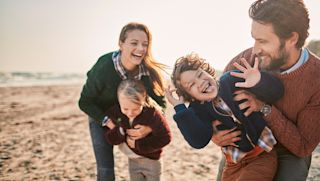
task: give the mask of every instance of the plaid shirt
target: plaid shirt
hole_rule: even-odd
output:
[[[269,152],[273,149],[273,147],[277,142],[271,131],[268,127],[265,127],[261,134],[257,144],[256,146],[257,146],[261,147],[264,151]],[[230,156],[232,161],[232,162],[236,163],[238,162],[250,152],[244,152],[240,150],[236,147],[232,146],[228,146],[226,147],[222,147],[222,149],[223,153]]]
[[[128,78],[128,76],[122,64],[121,63],[120,59],[121,55],[120,51],[117,51],[112,54],[112,58],[114,63],[115,69],[121,78],[123,80],[129,79]],[[141,80],[142,76],[148,76],[150,75],[148,71],[144,65],[144,64],[141,63],[139,66],[139,72],[135,77],[134,75],[134,79],[139,80]]]
[[[273,148],[273,147],[277,142],[271,131],[268,127],[265,127],[261,133],[256,146],[258,146],[267,152],[270,152]],[[230,156],[232,162],[236,163],[238,162],[250,152],[244,152],[242,151],[236,147],[232,146],[225,146],[227,147],[222,147],[222,150],[225,154]],[[232,112],[223,100],[217,106],[221,108],[221,109],[227,112],[232,117],[235,122],[237,122],[241,123],[234,115]],[[247,135],[246,135],[249,141],[251,140],[249,136]],[[252,142],[250,143],[254,146]]]

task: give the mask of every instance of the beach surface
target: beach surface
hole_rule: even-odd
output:
[[[94,181],[96,176],[95,160],[90,138],[87,116],[78,108],[77,102],[79,98],[81,90],[81,85],[44,86],[0,87],[0,180],[6,181],[19,180],[37,180],[41,181],[48,180],[74,180]],[[184,140],[175,123],[172,119],[173,110],[172,107],[168,107],[166,114],[171,129],[173,134],[173,141],[164,149],[163,162],[163,181],[183,181],[188,180],[211,181],[216,179],[219,162],[221,156],[220,149],[211,142],[206,148],[200,150],[192,149]],[[114,150],[115,160],[116,181],[129,181],[127,158],[116,146]],[[320,180],[320,147],[318,146],[314,153],[308,180]]]

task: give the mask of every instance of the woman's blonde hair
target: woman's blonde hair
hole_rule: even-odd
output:
[[[159,62],[158,62],[153,58],[151,50],[152,46],[152,35],[147,26],[143,24],[139,23],[131,22],[124,26],[121,31],[119,38],[119,42],[125,42],[125,41],[127,37],[127,33],[134,30],[140,30],[146,33],[148,40],[148,45],[147,52],[144,59],[142,63],[143,63],[149,72],[150,74],[150,79],[154,92],[158,95],[164,95],[164,88],[165,86],[163,76],[160,72],[165,71],[165,69],[169,67]]]

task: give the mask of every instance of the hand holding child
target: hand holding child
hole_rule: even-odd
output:
[[[133,139],[129,136],[127,136],[126,140],[129,147],[131,148],[135,148],[135,140]]]
[[[152,132],[152,129],[148,126],[138,124],[134,126],[135,127],[131,129],[127,129],[126,132],[129,136],[131,139],[136,140],[143,138]]]

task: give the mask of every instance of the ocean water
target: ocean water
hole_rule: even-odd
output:
[[[84,83],[86,79],[86,75],[84,74],[72,73],[54,73],[34,72],[0,72],[0,87],[24,86],[31,86],[52,85],[56,85],[77,84],[82,84]]]

